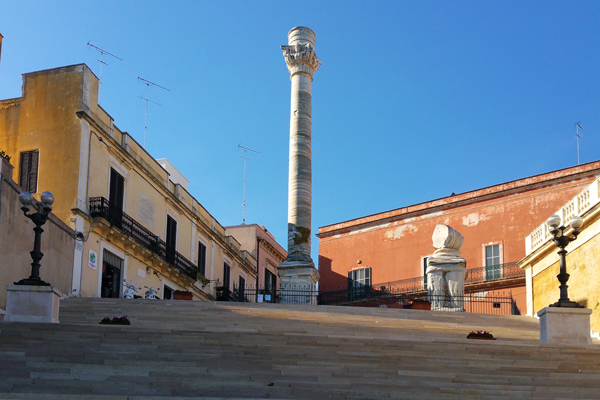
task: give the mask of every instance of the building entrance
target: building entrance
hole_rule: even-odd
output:
[[[102,273],[101,292],[101,298],[119,298],[121,293],[122,281],[123,260],[105,249],[103,253]]]

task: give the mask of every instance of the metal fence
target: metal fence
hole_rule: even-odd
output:
[[[428,306],[433,311],[454,311],[472,313],[494,314],[501,315],[520,315],[520,311],[516,305],[516,303],[511,294],[488,292],[480,292],[459,296],[438,296],[430,294],[409,299],[389,299],[389,301],[383,301],[378,304],[379,308],[429,309]]]
[[[511,315],[521,315],[511,294],[492,292],[481,292],[466,294],[462,296],[439,296],[425,293],[417,295],[401,296],[368,287],[330,291],[322,290],[314,290],[309,287],[297,287],[282,289],[265,289],[261,287],[247,286],[241,288],[234,285],[234,289],[217,288],[217,301],[248,302],[266,303],[328,305],[410,309],[423,308],[439,311],[453,311],[475,313]]]
[[[467,274],[465,278],[465,286],[498,281],[521,278],[525,278],[525,271],[519,267],[517,262],[508,263],[469,269],[467,269]],[[374,284],[372,286],[372,291],[378,291],[396,295],[409,294],[420,294],[427,291],[427,278],[424,276]],[[366,296],[370,294],[365,292]]]
[[[241,288],[235,284],[233,289],[218,287],[216,289],[216,301],[251,302],[264,303],[299,304],[314,305],[318,304],[318,292],[309,286],[296,286],[285,288],[273,289],[261,287],[257,287],[250,285]]]

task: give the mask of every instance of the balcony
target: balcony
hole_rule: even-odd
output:
[[[113,205],[105,197],[95,197],[90,199],[90,213],[92,218],[101,218],[109,222],[111,226],[118,229],[125,235],[137,243],[143,248],[149,251],[175,267],[178,270],[195,281],[197,277],[198,267],[174,249],[166,246],[166,243],[124,212]]]

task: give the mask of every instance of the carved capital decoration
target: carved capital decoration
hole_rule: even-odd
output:
[[[292,75],[298,72],[305,72],[312,76],[317,70],[321,64],[321,62],[317,56],[313,46],[310,42],[297,44],[281,46],[286,63],[289,71]]]

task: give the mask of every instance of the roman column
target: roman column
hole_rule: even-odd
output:
[[[291,303],[314,303],[314,299],[301,299],[297,296],[285,295],[285,290],[306,289],[314,290],[319,274],[310,255],[311,249],[311,211],[312,189],[311,152],[311,127],[312,77],[321,64],[315,52],[315,34],[311,29],[304,27],[295,27],[288,34],[288,46],[281,46],[290,75],[291,88],[290,137],[289,161],[288,210],[288,258],[277,267],[282,293],[282,302]]]

